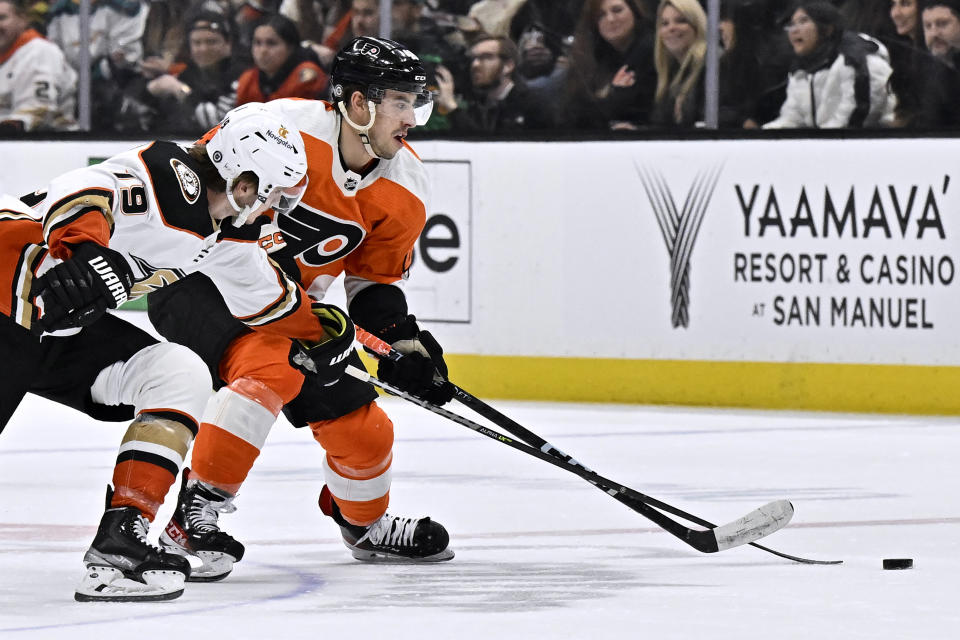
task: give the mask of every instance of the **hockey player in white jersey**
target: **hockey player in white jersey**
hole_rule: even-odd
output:
[[[218,287],[231,312],[250,328],[293,344],[296,356],[325,382],[337,379],[345,366],[343,354],[352,348],[353,326],[341,311],[331,306],[311,305],[305,292],[271,263],[257,245],[255,229],[238,225],[272,207],[280,210],[295,204],[303,193],[306,166],[302,139],[295,129],[254,103],[233,113],[206,146],[187,147],[158,141],[113,157],[101,164],[63,174],[41,190],[19,200],[5,195],[0,204],[0,358],[4,363],[0,393],[0,430],[6,425],[25,393],[33,393],[104,420],[131,420],[119,451],[103,519],[84,560],[87,570],[76,592],[76,600],[157,600],[178,597],[191,570],[187,559],[149,545],[146,536],[149,525],[178,474],[212,392],[209,373],[199,357],[179,345],[163,343],[105,310],[194,272],[204,272]],[[260,408],[261,390],[251,381],[238,380],[232,402],[219,407],[220,416],[243,416]]]

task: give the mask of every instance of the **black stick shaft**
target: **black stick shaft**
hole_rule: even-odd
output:
[[[473,395],[448,381],[454,387],[456,400],[511,434],[526,441],[534,452],[547,455],[537,457],[576,474],[631,508],[641,513],[665,529],[684,540],[683,536],[672,530],[633,504],[642,504],[659,517],[678,527],[682,526],[651,507],[657,507],[667,512],[704,527],[715,528],[715,524],[656,499],[602,477],[580,463],[547,441]],[[357,340],[377,355],[395,360],[404,356],[388,344],[357,326]],[[839,560],[829,561],[809,559],[784,553],[751,541],[751,546],[772,554],[798,563],[831,565],[843,563]],[[438,409],[444,413],[435,412],[463,425],[462,417],[408,395],[396,393],[429,410]],[[503,435],[491,430],[492,437],[502,441]],[[471,423],[480,428],[473,430],[483,433],[481,424]],[[558,465],[552,460],[562,460],[566,465]],[[518,444],[511,441],[511,446]],[[685,527],[686,531],[694,531]]]

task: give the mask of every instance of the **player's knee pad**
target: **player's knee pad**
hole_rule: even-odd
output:
[[[249,378],[239,378],[217,391],[204,412],[202,421],[215,426],[245,441],[260,450],[284,403],[284,399],[268,385],[258,380]]]
[[[335,419],[309,423],[315,438],[330,456],[347,466],[357,468],[371,468],[380,464],[391,454],[394,438],[393,423],[384,411],[373,401],[343,416]]]
[[[219,368],[219,376],[229,384],[244,378],[261,382],[281,398],[284,405],[299,394],[305,376],[290,364],[289,358],[291,339],[255,331],[239,337],[232,342],[225,352]]]
[[[158,343],[140,350],[125,361],[115,363],[101,371],[91,388],[92,399],[96,402],[109,405],[129,404],[134,406],[137,413],[152,412],[173,412],[187,416],[193,423],[197,422],[212,393],[212,384],[208,369],[197,355],[185,347],[171,343]]]

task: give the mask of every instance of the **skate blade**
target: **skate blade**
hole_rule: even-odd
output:
[[[231,573],[236,560],[233,556],[220,552],[198,551],[194,557],[197,558],[202,562],[202,566],[191,571],[191,575],[187,579],[188,582],[213,582],[223,580]]]
[[[185,557],[191,565],[191,574],[187,577],[186,582],[213,582],[223,580],[232,572],[233,565],[238,561],[232,556],[223,552],[203,551],[195,552],[178,543],[164,531],[161,535],[159,541],[161,546],[165,551]]]
[[[182,596],[184,589],[184,574],[178,571],[149,570],[141,574],[142,582],[125,577],[122,571],[113,567],[99,566],[89,566],[86,571],[75,593],[75,600],[79,602],[144,602],[172,600]]]
[[[355,559],[364,562],[374,564],[428,564],[442,562],[451,560],[455,555],[453,549],[447,549],[431,556],[419,557],[412,557],[396,555],[383,552],[373,551],[351,548],[351,553]]]

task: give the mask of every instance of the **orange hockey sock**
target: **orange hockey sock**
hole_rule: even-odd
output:
[[[192,456],[191,478],[196,478],[232,494],[236,494],[260,452],[259,448],[215,425],[204,422],[201,425]]]

